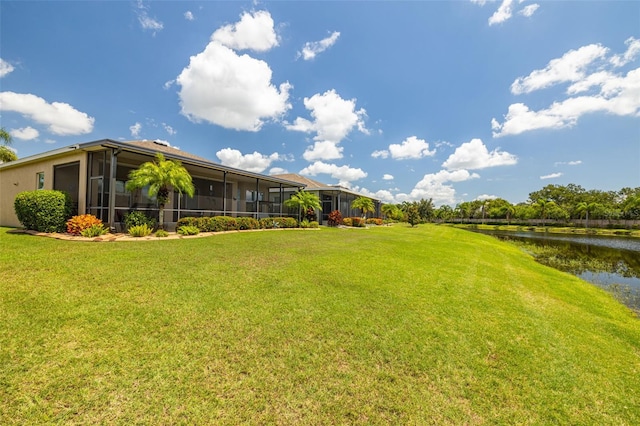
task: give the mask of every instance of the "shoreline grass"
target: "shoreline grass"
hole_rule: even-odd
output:
[[[509,225],[473,224],[459,224],[448,223],[439,225],[449,226],[461,229],[475,229],[486,230],[509,231],[527,231],[559,234],[592,235],[626,237],[640,238],[640,230],[621,229],[570,227],[548,226]]]
[[[145,242],[83,244],[0,232],[0,424],[88,423],[125,424],[548,424],[639,424],[640,415],[640,321],[604,291],[574,277],[539,264],[516,248],[490,237],[446,227],[422,225],[414,229],[402,226],[372,228],[360,233],[328,228],[317,232],[287,232],[237,233],[208,238]]]

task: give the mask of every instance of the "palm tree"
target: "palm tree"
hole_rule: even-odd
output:
[[[361,210],[365,219],[367,212],[375,212],[374,202],[369,198],[365,197],[359,197],[353,201],[351,205],[351,208],[357,209]]]
[[[7,147],[12,143],[12,135],[3,128],[0,128],[0,139],[3,143],[3,146],[0,146],[0,163],[8,162],[17,160],[17,156],[14,151],[13,151]]]
[[[587,228],[588,230],[589,218],[589,213],[593,212],[594,211],[599,207],[599,203],[592,203],[580,202],[576,207],[576,213],[578,213],[582,218],[582,213],[585,213],[586,217],[585,228]]]
[[[539,208],[541,213],[540,214],[542,220],[543,226],[544,228],[546,216],[546,211],[547,207],[551,207],[555,205],[555,202],[553,201],[541,198],[537,200],[535,204]]]
[[[163,230],[164,222],[164,208],[169,199],[171,189],[177,190],[180,194],[185,193],[190,197],[193,197],[195,190],[191,176],[179,161],[170,160],[166,160],[162,153],[157,153],[155,161],[143,163],[138,169],[134,170],[129,173],[129,179],[126,184],[127,190],[133,190],[149,186],[149,196],[157,196],[159,208],[159,227]]]
[[[292,195],[290,199],[284,201],[284,205],[288,208],[293,209],[297,208],[299,212],[299,220],[302,220],[302,211],[306,212],[309,208],[316,209],[320,209],[321,205],[320,201],[317,195],[312,193],[307,192],[302,189]]]

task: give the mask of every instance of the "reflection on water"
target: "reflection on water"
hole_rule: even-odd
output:
[[[503,240],[513,241],[521,245],[541,263],[578,276],[610,291],[624,303],[640,312],[640,239],[622,237],[579,235],[554,234],[520,231],[514,232],[473,229],[474,231],[495,236]]]

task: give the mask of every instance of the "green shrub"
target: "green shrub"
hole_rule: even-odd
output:
[[[310,222],[309,223],[309,227],[312,228],[319,228],[319,223],[316,221],[312,221]]]
[[[353,217],[351,218],[352,222],[352,226],[355,227],[363,227],[365,226],[365,222],[362,218],[358,217]]]
[[[177,231],[178,234],[186,236],[189,235],[195,235],[199,234],[200,231],[197,226],[187,225],[185,225],[178,228]]]
[[[143,237],[147,236],[151,234],[153,230],[147,224],[143,224],[141,225],[136,225],[129,228],[128,229],[128,233],[133,237]]]
[[[259,224],[261,229],[271,229],[276,227],[276,223],[273,218],[270,217],[267,217],[259,219]]]
[[[163,230],[158,230],[157,232],[156,230],[155,236],[159,238],[168,237],[169,235],[169,233],[167,231]]]
[[[83,237],[87,237],[91,238],[103,235],[107,233],[109,231],[101,224],[95,224],[91,226],[82,230],[80,233]]]
[[[260,225],[257,219],[250,217],[240,217],[236,219],[238,229],[240,230],[244,230],[259,229]]]
[[[193,217],[182,217],[177,221],[176,228],[178,228],[182,226],[197,226],[197,223],[199,218]]]
[[[309,220],[305,219],[303,219],[300,223],[300,228],[308,228],[310,227],[310,223]]]
[[[291,217],[282,217],[278,218],[275,218],[275,220],[278,224],[280,228],[294,228],[298,227],[298,223],[296,219]]]
[[[212,225],[213,229],[213,232],[229,231],[238,229],[238,223],[237,218],[226,216],[216,216],[211,218]]]
[[[72,203],[68,194],[61,191],[49,190],[37,190],[18,193],[14,201],[14,209],[19,221],[26,229],[41,232],[64,232],[66,222],[71,216]]]
[[[84,214],[71,217],[66,223],[66,229],[67,233],[74,235],[81,235],[83,231],[94,226],[102,225],[102,221],[95,216],[90,214]]]
[[[156,226],[156,219],[149,217],[144,213],[140,211],[133,211],[125,214],[124,219],[125,227],[127,230],[135,226],[146,225],[153,230]]]

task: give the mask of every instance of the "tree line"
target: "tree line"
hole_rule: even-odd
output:
[[[579,185],[572,184],[564,185],[556,185],[550,184],[539,190],[530,193],[527,201],[515,204],[501,198],[463,202],[453,207],[446,205],[435,208],[432,199],[383,205],[382,212],[390,219],[406,221],[413,225],[418,223],[438,221],[451,222],[475,219],[509,221],[550,220],[557,221],[586,220],[586,225],[591,220],[640,220],[640,187],[633,188],[625,187],[618,191],[588,190]]]

